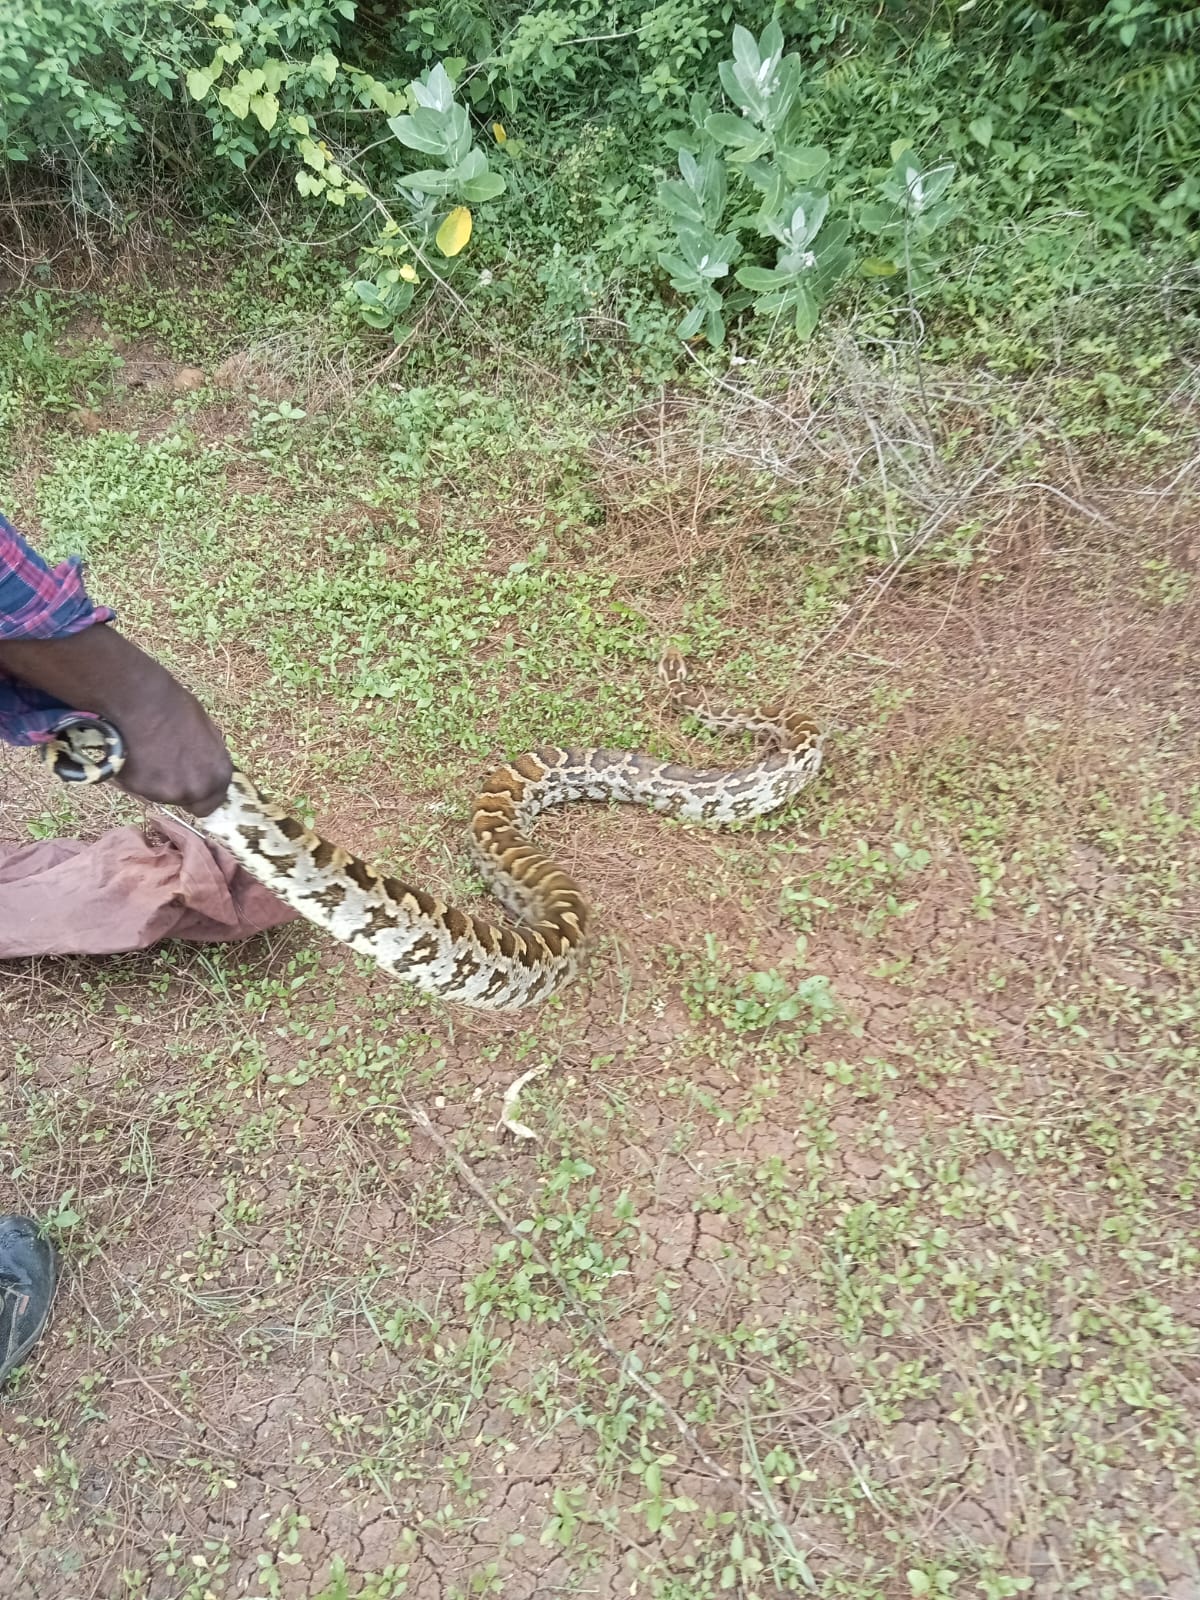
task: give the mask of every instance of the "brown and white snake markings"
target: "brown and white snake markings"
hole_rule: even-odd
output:
[[[199,824],[255,877],[297,912],[386,971],[428,993],[490,1011],[512,1011],[541,1002],[573,977],[588,924],[588,904],[574,880],[527,838],[528,827],[543,809],[579,800],[623,802],[647,807],[684,820],[724,825],[776,811],[812,781],[821,765],[822,739],[813,722],[781,705],[764,706],[746,715],[716,706],[705,691],[688,688],[683,658],[668,651],[658,668],[674,710],[690,714],[711,730],[753,732],[767,748],[759,760],[739,768],[690,769],[635,751],[541,747],[490,774],[475,802],[470,827],[472,849],[486,884],[519,926],[498,926],[449,906],[425,890],[402,883],[318,835],[265,797],[245,774],[236,772],[223,805]]]

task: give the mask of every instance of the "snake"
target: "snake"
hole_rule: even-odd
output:
[[[657,671],[672,710],[717,733],[754,735],[761,748],[754,760],[738,767],[691,768],[637,750],[541,747],[491,771],[475,798],[468,831],[473,858],[486,887],[513,920],[510,926],[471,915],[422,888],[402,882],[316,832],[266,795],[247,774],[236,768],[222,804],[198,822],[247,872],[305,919],[415,989],[481,1010],[506,1013],[542,1003],[576,976],[591,916],[584,892],[566,871],[527,837],[538,814],[576,801],[615,802],[645,807],[682,821],[725,827],[779,810],[815,778],[822,764],[823,736],[811,717],[780,702],[741,712],[717,701],[707,689],[690,684],[683,655],[672,649],[663,654]],[[63,779],[91,784],[119,770],[124,758],[119,732],[97,718],[66,721],[45,747],[45,760]]]

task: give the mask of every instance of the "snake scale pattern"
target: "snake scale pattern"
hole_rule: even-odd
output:
[[[469,915],[419,888],[401,882],[317,834],[264,795],[247,775],[236,771],[223,804],[199,825],[226,848],[248,872],[303,917],[397,977],[430,994],[488,1011],[509,1012],[541,1002],[575,975],[590,914],[582,890],[557,863],[528,840],[528,829],[542,810],[576,801],[614,801],[643,806],[683,820],[723,825],[766,814],[781,807],[815,778],[822,760],[822,738],[814,722],[782,705],[766,705],[746,714],[721,707],[704,690],[688,687],[685,664],[677,652],[668,651],[658,666],[672,708],[719,732],[752,732],[765,749],[756,761],[737,768],[691,769],[634,750],[540,748],[491,773],[476,799],[469,828],[473,853],[486,885],[518,925],[502,926]],[[100,759],[96,751],[79,750],[81,762]]]

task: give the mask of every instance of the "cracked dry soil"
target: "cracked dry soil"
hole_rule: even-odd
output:
[[[642,814],[577,813],[546,819],[544,834],[595,896],[601,939],[582,981],[545,1013],[512,1021],[432,1013],[299,927],[224,953],[172,950],[108,963],[44,962],[3,974],[4,1120],[20,1204],[60,1219],[67,1268],[51,1331],[0,1414],[0,1596],[7,1600],[377,1597],[778,1595],[804,1592],[794,1549],[827,1595],[908,1597],[915,1572],[950,1573],[944,1593],[1200,1600],[1196,1552],[1198,1348],[1195,993],[1196,820],[1195,609],[1141,607],[1119,586],[1072,591],[1050,570],[1026,576],[1020,607],[964,583],[952,601],[902,587],[887,598],[822,690],[846,710],[823,780],[782,826],[722,839],[670,828]],[[814,1030],[737,1010],[751,972],[826,974],[840,1010]],[[554,1066],[521,1097],[537,1146],[508,1141],[495,1128],[504,1086],[541,1060]],[[330,804],[349,843],[387,830],[353,784],[329,780]],[[50,794],[14,768],[0,820],[14,837]],[[454,823],[406,798],[407,816],[453,852]],[[929,855],[910,873],[897,867],[895,838]],[[629,1380],[634,1357],[662,1406]]]

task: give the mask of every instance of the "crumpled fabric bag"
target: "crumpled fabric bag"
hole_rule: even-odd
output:
[[[0,961],[36,956],[107,955],[148,949],[167,938],[196,943],[232,942],[297,919],[297,914],[251,877],[227,852],[168,817],[156,815],[152,824],[162,839],[153,839],[134,826],[118,828],[91,842],[61,839],[21,844],[0,841]]]

